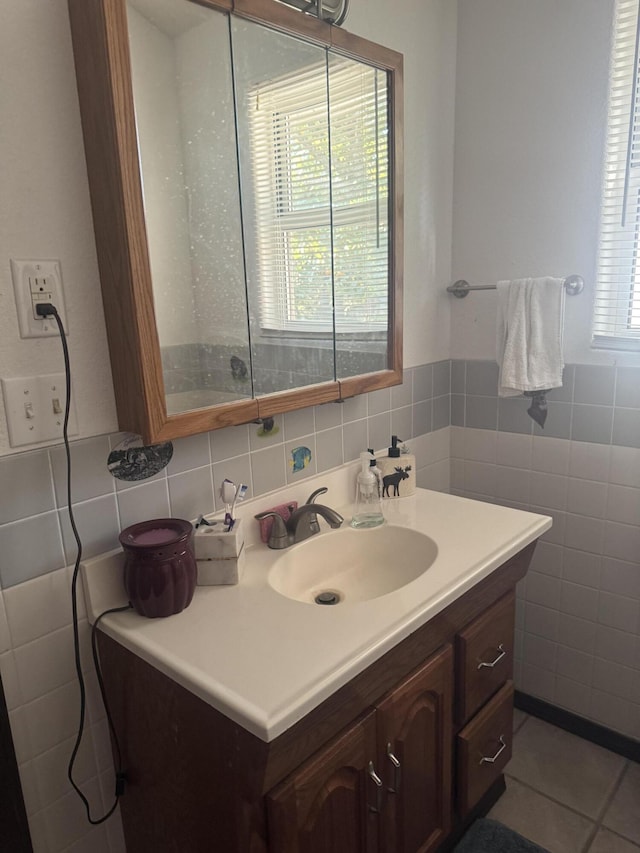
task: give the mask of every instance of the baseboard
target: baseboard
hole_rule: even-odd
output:
[[[640,742],[566,710],[562,709],[542,700],[516,690],[514,697],[514,706],[520,710],[579,736],[633,761],[640,762]]]

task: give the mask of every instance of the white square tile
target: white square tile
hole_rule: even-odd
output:
[[[600,584],[602,590],[629,597],[640,599],[640,566],[636,561],[630,562],[622,561],[603,556],[602,563],[602,572]]]
[[[640,488],[640,449],[617,446],[612,446],[611,451],[610,468],[609,479],[611,483],[633,487]]]
[[[13,646],[17,647],[39,638],[71,623],[71,601],[70,584],[67,569],[63,568],[4,590],[4,600]]]
[[[72,499],[73,503],[83,501],[115,492],[115,481],[107,465],[110,449],[108,436],[104,435],[84,440],[74,441],[71,445]],[[61,445],[50,450],[57,507],[67,507],[67,465],[65,446]]]
[[[465,491],[471,492],[477,494],[482,494],[490,496],[495,495],[496,471],[496,466],[486,463],[470,461],[465,461],[464,466],[464,485]]]
[[[596,657],[593,664],[592,687],[617,698],[632,700],[633,696],[633,684],[634,670],[606,660]]]
[[[606,483],[574,478],[570,478],[567,500],[567,511],[579,515],[588,516],[594,518],[604,518],[606,509],[607,489]]]
[[[29,832],[31,837],[31,841],[33,849],[33,853],[51,853],[48,840],[46,836],[46,830],[44,822],[43,812],[40,811],[32,815],[29,815]]]
[[[534,505],[561,510],[565,510],[567,506],[568,482],[567,477],[549,473],[532,471],[531,476],[530,503]]]
[[[490,430],[475,429],[469,428],[466,431],[465,446],[465,458],[469,460],[492,463],[496,463],[496,456],[497,432]]]
[[[465,459],[466,449],[466,436],[468,431],[465,427],[451,426],[451,442],[450,453],[452,458],[461,459]]]
[[[71,792],[44,809],[43,814],[48,842],[52,851],[62,851],[90,834],[91,826],[87,821],[84,805],[75,792]],[[90,804],[92,817],[101,817],[103,809],[98,780],[94,779],[83,785],[83,791]]]
[[[12,644],[6,612],[3,593],[0,588],[0,654],[1,654],[7,651],[11,648]]]
[[[569,476],[603,482],[608,480],[610,461],[610,446],[601,444],[577,441],[572,441],[570,447]]]
[[[531,472],[527,469],[510,468],[498,465],[496,468],[496,480],[495,493],[498,498],[525,504],[529,504],[530,494],[530,484]]]
[[[610,627],[636,634],[640,629],[640,601],[630,598],[600,591],[600,597],[598,619],[600,623]]]
[[[599,625],[597,629],[595,652],[597,656],[607,661],[611,661],[625,666],[634,667],[635,661],[634,637],[631,634],[602,625]]]
[[[603,553],[608,556],[634,563],[638,561],[638,555],[640,555],[640,527],[620,524],[605,521],[604,532]]]
[[[557,654],[557,671],[558,675],[581,683],[587,686],[591,685],[594,659],[593,655],[559,644]]]
[[[591,703],[588,716],[609,728],[619,732],[629,737],[637,737],[637,730],[634,734],[634,728],[637,724],[637,712],[638,706],[628,701],[597,690],[592,687],[591,698]]]
[[[532,460],[533,440],[531,435],[520,434],[500,431],[496,433],[497,437],[496,450],[496,460],[497,464],[509,467],[525,469],[530,470],[532,466]]]
[[[561,644],[590,654],[594,653],[597,628],[595,623],[568,615],[564,615],[559,623],[558,634],[558,639]]]
[[[7,709],[10,711],[14,710],[24,704],[14,655],[11,650],[0,655],[0,672]]]
[[[562,573],[563,579],[573,583],[577,583],[597,589],[600,585],[602,558],[599,554],[593,554],[567,547],[563,549],[563,560]]]
[[[591,692],[591,688],[585,684],[557,675],[556,680],[555,704],[570,711],[583,715],[589,707]]]
[[[598,617],[598,604],[599,594],[597,590],[577,584],[570,583],[563,581],[562,584],[560,608],[563,614],[567,614],[592,621],[597,621]]]
[[[119,810],[118,808],[114,814],[107,823],[107,829],[110,847],[110,853],[127,853],[122,824]]]
[[[2,558],[0,565],[0,583],[6,592],[9,588],[63,567],[65,562],[57,510],[45,514],[0,526],[0,551]]]
[[[68,626],[32,642],[16,648],[14,652],[19,681],[24,703],[30,702],[72,681],[75,675],[72,628]]]
[[[640,525],[640,488],[633,488],[610,484],[608,490],[606,513],[606,518],[613,521],[625,524],[636,525]]]
[[[536,604],[546,607],[558,610],[560,605],[561,587],[561,581],[557,578],[539,573],[534,571],[529,571],[527,575],[527,591],[526,593],[527,601]]]
[[[120,520],[120,526],[122,530],[137,522],[160,518],[166,518],[170,516],[170,507],[167,480],[165,476],[157,480],[151,479],[141,485],[132,486],[119,492],[117,498]]]
[[[599,519],[566,513],[566,524],[564,540],[567,547],[598,554],[602,553],[604,533],[604,522]]]
[[[444,427],[431,433],[431,461],[435,462],[448,460],[450,456],[450,427]]]
[[[527,633],[525,633],[524,640],[523,661],[526,665],[533,666],[552,672],[556,670],[556,662],[557,644],[542,637]]]
[[[542,699],[546,701],[553,702],[555,698],[555,684],[556,676],[555,672],[545,670],[535,666],[529,665],[523,662],[520,681],[516,677],[516,687],[524,692],[528,694]]]
[[[32,762],[35,771],[36,783],[39,794],[39,799],[43,808],[49,806],[70,792],[70,785],[67,775],[68,764],[77,738],[73,737],[62,742],[51,749],[35,757]],[[97,775],[97,767],[90,730],[86,729],[74,763],[73,774],[74,781],[81,787],[86,782]]]
[[[569,459],[571,442],[565,439],[561,439],[533,436],[532,470],[567,476],[569,469]]]
[[[13,711],[9,711],[9,717],[12,739],[16,756],[16,760],[19,765],[30,760],[33,756],[33,748],[27,722],[27,715],[25,709],[25,705],[17,708]]]
[[[19,771],[20,781],[26,812],[29,817],[41,810],[42,806],[37,785],[37,774],[32,760],[19,765]]]
[[[74,681],[22,707],[32,751],[31,755],[25,756],[25,760],[32,758],[73,736],[77,730],[79,715],[80,699],[79,688]]]
[[[530,603],[525,604],[525,628],[527,632],[553,641],[557,641],[558,628],[560,615],[557,610]]]

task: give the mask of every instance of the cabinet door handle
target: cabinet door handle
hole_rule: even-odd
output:
[[[392,786],[388,786],[387,790],[391,793],[398,793],[400,787],[401,773],[401,765],[399,760],[393,753],[391,747],[391,743],[387,743],[386,754],[393,766],[394,770]]]
[[[479,764],[487,763],[494,764],[502,752],[503,752],[507,745],[504,739],[504,735],[500,735],[499,740],[501,745],[497,752],[495,753],[493,757],[482,757]]]
[[[507,652],[504,648],[502,642],[498,647],[497,651],[499,652],[498,656],[491,662],[479,662],[477,669],[479,670],[484,667],[491,668],[495,667],[502,659],[506,656]]]
[[[369,811],[376,813],[380,813],[382,809],[383,785],[382,781],[376,772],[372,761],[370,761],[368,765],[368,774],[376,786],[376,806],[369,804]]]

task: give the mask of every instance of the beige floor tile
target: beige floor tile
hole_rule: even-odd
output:
[[[491,810],[488,816],[499,821],[552,853],[575,853],[582,850],[594,827],[593,822],[560,805],[513,779],[508,778],[506,792]]]
[[[638,853],[639,847],[612,833],[605,829],[600,829],[597,834],[589,849],[588,853]]]
[[[513,714],[513,732],[516,733],[521,727],[528,717],[526,713],[518,709],[514,709]]]
[[[593,819],[597,818],[619,779],[625,765],[625,759],[579,737],[532,717],[523,725],[514,738],[513,758],[504,772],[525,783],[541,793]]]
[[[640,764],[629,762],[628,767],[621,784],[614,797],[602,821],[603,825],[639,845],[640,845]]]

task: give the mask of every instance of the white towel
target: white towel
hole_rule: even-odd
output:
[[[564,309],[565,294],[564,279],[545,277],[497,282],[497,359],[499,367],[499,395],[503,397],[519,395],[526,391],[540,391],[562,386]]]

